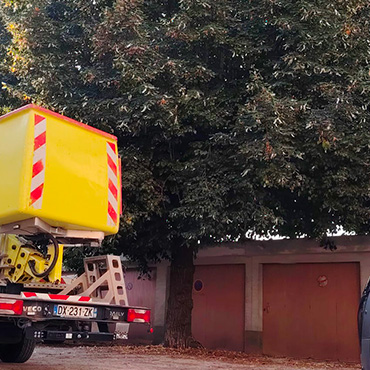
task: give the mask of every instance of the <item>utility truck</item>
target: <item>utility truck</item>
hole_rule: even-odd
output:
[[[92,341],[110,341],[116,339],[127,339],[127,323],[138,323],[147,325],[150,332],[150,309],[130,306],[128,302],[120,257],[110,255],[87,258],[84,262],[86,272],[69,284],[63,283],[62,275],[63,249],[73,247],[100,246],[105,236],[118,233],[121,210],[121,169],[116,137],[38,106],[28,105],[0,117],[0,361],[22,363],[30,358],[37,342]]]

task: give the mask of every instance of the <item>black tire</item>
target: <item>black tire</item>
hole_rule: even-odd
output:
[[[36,343],[33,339],[28,339],[23,337],[22,341],[17,343],[11,344],[0,344],[0,360],[6,363],[23,363],[27,361],[32,355],[34,351]]]

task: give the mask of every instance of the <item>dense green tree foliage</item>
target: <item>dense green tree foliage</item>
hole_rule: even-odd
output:
[[[350,231],[368,232],[369,218],[369,173],[368,169],[369,157],[369,60],[369,4],[364,1],[270,2],[266,1],[257,14],[264,14],[267,37],[259,41],[264,48],[263,68],[257,64],[256,79],[249,87],[257,92],[239,117],[240,123],[252,133],[260,132],[264,137],[266,164],[259,172],[260,181],[272,190],[264,193],[267,197],[266,201],[270,206],[272,218],[276,217],[278,232],[283,235],[324,235],[328,229],[332,231],[339,225]],[[242,135],[242,142],[250,142],[247,135]],[[255,158],[253,151],[248,154],[249,158]]]
[[[147,262],[166,258],[172,260],[171,281],[166,341],[169,345],[184,346],[191,333],[190,326],[193,257],[199,245],[260,235],[307,236],[321,238],[338,227],[359,233],[367,233],[369,225],[369,134],[369,20],[370,6],[363,0],[292,1],[188,0],[79,0],[1,0],[1,20],[6,27],[0,37],[12,36],[11,44],[0,49],[8,67],[5,92],[15,98],[40,104],[117,135],[123,160],[123,184],[124,212],[120,234],[108,242],[107,248],[126,254],[145,268]]]
[[[7,64],[2,64],[1,61],[6,59],[8,50],[8,47],[11,42],[11,37],[4,24],[0,20],[0,81],[1,85],[0,96],[0,115],[9,112],[12,108],[17,107],[20,103],[19,99],[12,97],[7,91],[7,84],[12,84],[16,83],[16,79],[11,70]]]

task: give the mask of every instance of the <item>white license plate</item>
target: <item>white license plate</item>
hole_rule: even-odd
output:
[[[55,305],[54,308],[54,315],[56,316],[68,318],[96,318],[97,316],[97,308],[91,307],[76,306],[64,305]]]

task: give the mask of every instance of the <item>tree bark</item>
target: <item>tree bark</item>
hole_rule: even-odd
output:
[[[170,289],[168,301],[165,337],[165,346],[176,348],[183,348],[188,347],[189,341],[192,337],[191,326],[191,319],[193,304],[192,296],[193,278],[195,268],[193,260],[194,256],[194,248],[184,245],[176,247],[172,255],[172,260],[170,270]]]

